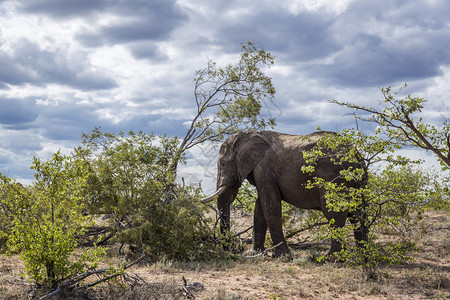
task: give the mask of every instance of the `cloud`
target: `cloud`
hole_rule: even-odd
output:
[[[168,57],[157,45],[152,42],[144,41],[139,41],[137,42],[131,43],[129,44],[129,48],[133,56],[137,59],[150,59],[154,61],[152,62],[158,62],[167,61]]]
[[[92,70],[86,55],[82,52],[78,52],[71,55],[63,49],[59,49],[52,51],[40,49],[38,45],[24,38],[15,43],[14,48],[15,50],[12,58],[21,70],[25,68],[30,76],[23,81],[37,85],[48,84],[52,83],[65,85],[84,90],[108,89],[116,87],[116,81],[98,71]]]
[[[21,85],[25,83],[33,80],[29,73],[27,69],[20,65],[15,63],[13,58],[6,53],[0,49],[0,88],[4,89],[8,88],[8,85]]]
[[[187,20],[187,17],[175,1],[157,0],[152,1],[135,1],[119,2],[109,7],[107,11],[114,16],[111,21],[93,28],[86,28],[77,33],[76,38],[84,45],[88,47],[100,47],[105,45],[124,44],[142,41],[160,41],[169,37],[173,30]]]
[[[450,10],[446,4],[441,12],[439,6],[430,1],[423,1],[417,2],[413,5],[400,1],[387,2],[383,5],[373,3],[367,4],[356,1],[351,4],[346,12],[338,17],[332,26],[339,48],[325,63],[311,65],[308,70],[313,74],[325,78],[330,82],[344,86],[382,86],[388,84],[422,79],[442,75],[441,66],[450,64],[450,54],[446,48],[446,39],[450,34],[450,28],[444,21]]]
[[[188,17],[175,0],[134,0],[120,1],[98,0],[29,0],[27,1],[16,2],[17,7],[26,13],[42,15],[59,20],[64,20],[68,18],[85,19],[84,25],[75,33],[75,38],[85,46],[93,48],[118,44],[131,44],[131,53],[139,59],[148,58],[162,58],[161,54],[154,45],[138,42],[153,41],[161,41],[168,38],[173,31],[187,21]],[[99,14],[103,17],[98,18]]]
[[[66,0],[62,1],[58,0],[21,0],[19,1],[15,1],[15,3],[19,8],[28,13],[37,14],[42,14],[50,16],[54,18],[60,19],[74,17],[86,16],[104,9],[108,7],[108,1],[102,0]]]
[[[53,51],[42,49],[35,43],[25,38],[21,38],[11,45],[13,49],[11,55],[0,49],[0,87],[6,88],[10,85],[18,85],[31,84],[37,86],[44,86],[50,84],[56,84],[68,86],[82,90],[98,90],[115,88],[117,84],[115,80],[103,73],[97,70],[93,70],[86,55],[82,52],[71,54],[66,50],[60,49]]]
[[[0,98],[0,125],[2,124],[7,128],[15,129],[17,130],[27,128],[29,127],[31,122],[35,121],[38,116],[36,109],[35,100],[31,98],[20,99]]]
[[[280,10],[265,10],[233,23],[226,24],[218,30],[222,33],[218,35],[223,42],[231,45],[235,45],[249,40],[253,40],[258,43],[261,47],[270,51],[283,53],[282,56],[289,56],[291,60],[298,62],[307,61],[322,57],[327,56],[337,50],[337,46],[334,41],[332,36],[328,29],[332,21],[328,17],[315,12],[303,12],[296,15]]]

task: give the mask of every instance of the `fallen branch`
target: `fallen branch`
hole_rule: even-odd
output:
[[[263,255],[269,251],[274,249],[281,245],[284,242],[282,242],[278,243],[278,244],[274,246],[264,250],[255,255],[247,256],[243,257],[246,258],[255,258]]]
[[[288,243],[289,247],[296,249],[305,249],[310,248],[315,246],[328,245],[329,245],[329,243],[321,242],[313,242],[311,243],[303,243],[289,244]]]
[[[253,229],[254,226],[253,225],[244,230],[238,233],[234,234],[235,238],[237,236],[239,236],[247,232],[252,229]]]
[[[105,273],[111,270],[110,268],[105,268],[98,270],[89,270],[72,278],[69,279],[61,284],[52,292],[40,298],[42,300],[50,298],[64,290],[75,285],[90,276]],[[107,276],[97,281],[85,286],[87,287],[91,287],[96,285],[100,283],[125,274],[121,272],[117,272],[117,273]],[[145,257],[144,251],[141,256],[129,264],[124,266],[123,269],[124,271],[137,263]]]
[[[286,239],[288,239],[296,235],[297,234],[307,230],[309,230],[315,227],[330,224],[327,222],[318,222],[321,220],[319,219],[320,220],[311,225],[307,227],[303,228],[302,228],[291,233],[286,236]]]
[[[95,244],[98,245],[103,245],[114,236],[114,233],[110,227],[104,226],[89,226],[91,227],[87,227],[87,231],[85,234],[81,235],[77,235],[76,237],[81,240],[85,240],[80,244],[91,246]],[[106,236],[101,239],[101,240],[96,242],[93,240],[91,240],[91,237],[97,237],[104,234],[108,234]]]

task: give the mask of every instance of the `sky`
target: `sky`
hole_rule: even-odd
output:
[[[196,114],[192,80],[197,70],[205,67],[210,59],[223,66],[237,61],[243,43],[251,40],[261,48],[275,56],[275,65],[266,71],[276,87],[275,106],[263,107],[264,113],[277,117],[277,131],[295,134],[308,134],[319,126],[325,130],[339,130],[356,126],[350,111],[328,102],[334,99],[375,107],[381,98],[380,88],[390,86],[396,88],[407,82],[406,93],[430,100],[422,115],[430,123],[438,125],[444,116],[449,118],[450,72],[450,3],[446,0],[231,0],[0,0],[0,172],[24,183],[32,182],[33,171],[29,169],[33,156],[45,159],[59,149],[68,152],[80,143],[80,136],[99,126],[105,131],[115,132],[132,130],[183,137],[186,131],[186,124]],[[187,165],[179,171],[189,182],[202,181],[207,187],[214,181],[217,150],[206,147],[191,152]]]

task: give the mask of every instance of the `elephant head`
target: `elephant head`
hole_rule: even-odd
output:
[[[201,200],[203,202],[209,202],[218,196],[218,206],[221,223],[220,227],[222,232],[230,229],[230,207],[235,198],[242,183],[252,172],[264,156],[269,147],[269,143],[262,135],[255,131],[247,130],[235,134],[226,139],[220,147],[218,163],[217,164],[217,191],[213,194]]]

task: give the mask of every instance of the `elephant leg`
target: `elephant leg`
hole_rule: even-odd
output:
[[[278,191],[270,191],[265,193],[263,192],[260,200],[262,208],[269,230],[272,240],[274,245],[278,245],[274,251],[274,257],[286,256],[290,256],[290,251],[285,240],[282,228],[281,215],[281,196]]]
[[[264,246],[267,229],[267,225],[261,205],[259,196],[256,200],[254,213],[254,217],[253,240],[253,250],[257,251],[259,252],[264,250]]]
[[[368,241],[368,230],[366,225],[364,216],[361,216],[362,212],[358,211],[357,211],[350,214],[350,212],[348,217],[351,223],[355,226],[354,230],[354,234],[356,242],[357,247],[361,247],[365,244],[363,243]]]
[[[333,220],[332,228],[342,228],[345,224],[347,217],[348,213],[346,212],[337,212],[329,211],[327,207],[326,208],[325,192],[324,190],[320,190],[321,204],[321,209],[323,213],[329,222]],[[329,253],[326,255],[328,256],[332,255],[334,253],[339,252],[343,249],[342,248],[341,242],[335,239],[331,239],[331,245]]]
[[[324,214],[328,221],[334,220],[332,227],[333,228],[342,228],[345,224],[345,222],[347,218],[347,212],[333,212],[325,211]],[[339,252],[342,250],[342,246],[340,241],[336,239],[331,239],[331,246],[328,255],[330,255],[334,253]]]

